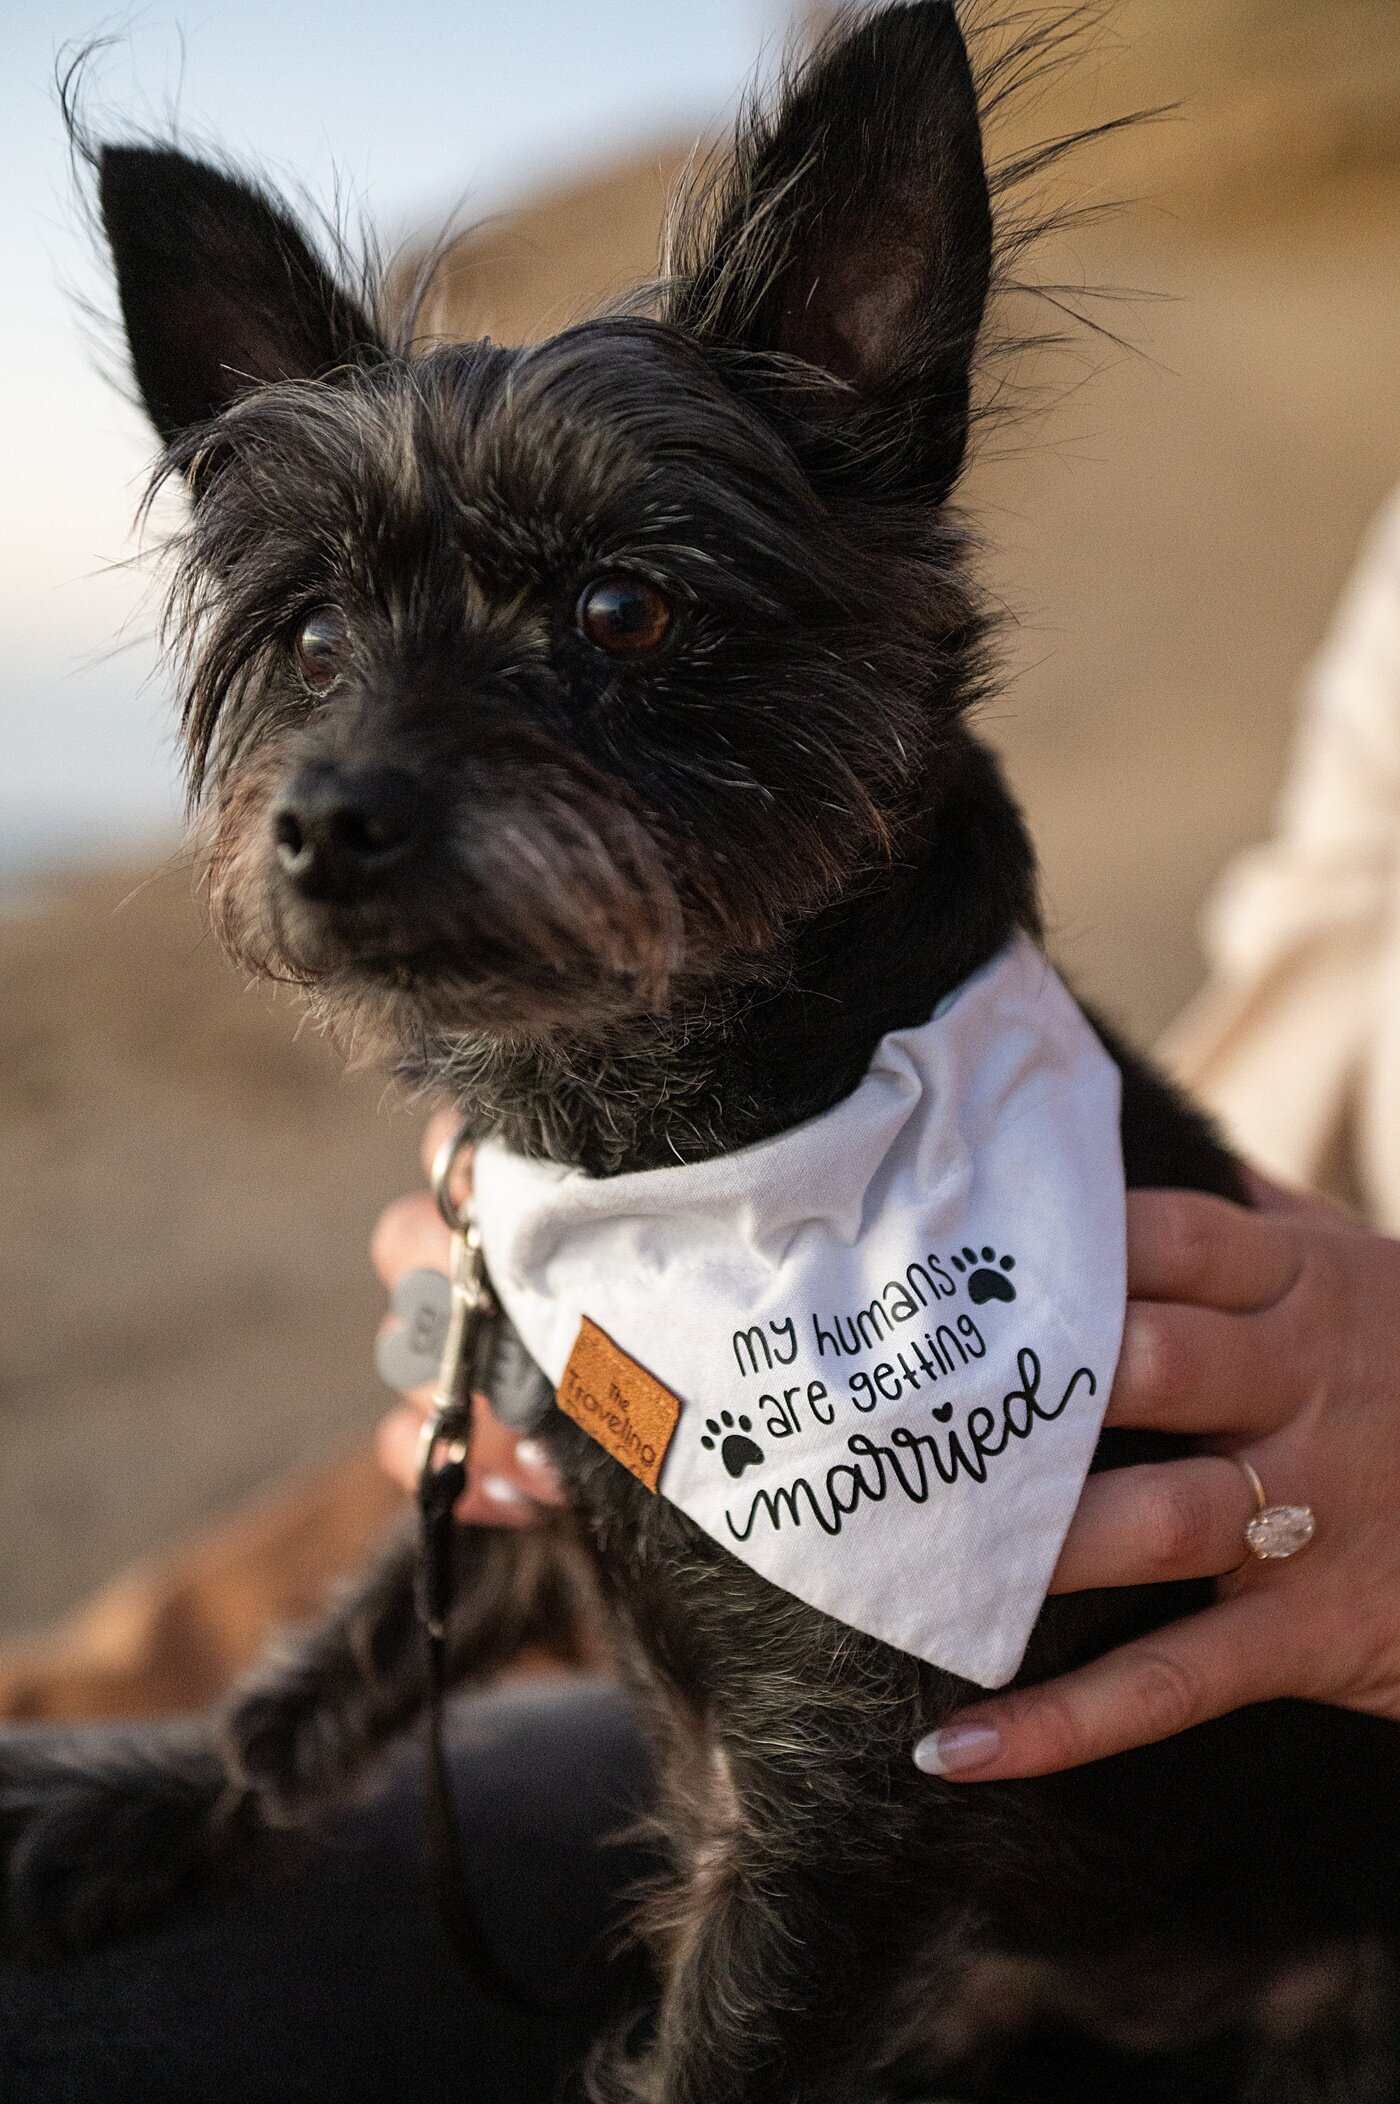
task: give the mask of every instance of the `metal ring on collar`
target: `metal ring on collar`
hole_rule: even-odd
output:
[[[459,1158],[472,1145],[472,1134],[469,1125],[464,1123],[437,1149],[431,1169],[430,1184],[440,1215],[450,1230],[455,1233],[463,1232],[468,1225],[469,1214],[465,1206],[459,1210],[451,1193],[451,1179]]]

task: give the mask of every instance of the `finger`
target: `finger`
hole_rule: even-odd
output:
[[[383,1415],[376,1432],[376,1455],[382,1469],[400,1489],[411,1495],[416,1488],[418,1452],[424,1417],[405,1401]]]
[[[447,1272],[450,1261],[450,1235],[430,1195],[420,1193],[396,1201],[382,1212],[371,1237],[371,1259],[382,1284],[391,1289],[409,1271],[423,1267]]]
[[[1296,1664],[1281,1641],[1275,1604],[1261,1591],[1237,1596],[1123,1647],[1058,1679],[969,1708],[918,1743],[914,1759],[926,1773],[982,1781],[1048,1774],[1159,1741],[1246,1704],[1271,1699],[1287,1691]]]
[[[1244,1180],[1254,1206],[1261,1211],[1290,1216],[1354,1233],[1368,1232],[1367,1222],[1336,1199],[1317,1193],[1298,1189],[1278,1183],[1247,1165],[1243,1170]]]
[[[491,1464],[538,1503],[559,1507],[567,1503],[567,1491],[543,1444],[539,1439],[517,1436],[501,1426],[485,1396],[476,1397],[476,1407],[514,1448],[490,1446]],[[404,1413],[404,1426],[394,1435],[397,1440],[406,1442],[411,1425],[415,1443],[413,1457],[406,1457],[406,1448],[395,1447],[397,1466],[389,1471],[408,1488],[416,1486],[416,1443],[424,1422],[434,1408],[436,1389],[432,1382],[402,1394],[393,1414]]]
[[[449,1107],[434,1114],[425,1128],[420,1150],[425,1177],[431,1179],[437,1156],[442,1147],[457,1134],[462,1124],[461,1114]]]
[[[1245,1553],[1244,1530],[1257,1506],[1243,1474],[1231,1461],[1210,1455],[1109,1471],[1089,1477],[1060,1555],[1049,1591],[1054,1594],[1224,1575],[1239,1565]]]
[[[567,1491],[540,1441],[527,1438],[517,1440],[514,1458],[514,1479],[539,1503],[559,1507],[567,1503]]]
[[[1298,1407],[1308,1389],[1311,1354],[1286,1348],[1277,1317],[1223,1313],[1213,1308],[1147,1301],[1129,1303],[1106,1421],[1112,1425],[1217,1434],[1263,1435],[1282,1426]]]
[[[525,1527],[538,1518],[538,1505],[501,1470],[489,1467],[486,1456],[478,1454],[473,1440],[473,1466],[468,1486],[454,1506],[454,1516],[460,1523],[505,1527]],[[376,1443],[380,1465],[410,1497],[416,1492],[424,1415],[407,1404],[388,1413],[379,1426]]]
[[[491,1526],[522,1527],[537,1523],[542,1505],[562,1503],[562,1493],[541,1457],[531,1456],[524,1466],[517,1461],[518,1438],[494,1416],[483,1397],[475,1397],[468,1485],[454,1508],[454,1516],[463,1523]],[[383,1418],[377,1432],[377,1453],[382,1467],[411,1496],[417,1487],[424,1413],[407,1399]]]
[[[1303,1259],[1285,1218],[1249,1210],[1203,1192],[1130,1191],[1127,1216],[1128,1289],[1131,1298],[1190,1303],[1227,1311],[1248,1312],[1274,1305],[1298,1279]]]

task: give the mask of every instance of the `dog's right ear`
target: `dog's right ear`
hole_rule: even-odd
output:
[[[102,147],[97,165],[100,214],[113,259],[134,374],[150,418],[166,445],[213,418],[248,389],[272,381],[315,378],[378,354],[377,334],[357,302],[336,285],[287,213],[265,194],[213,167],[167,147]]]
[[[968,432],[971,368],[992,274],[993,232],[975,83],[954,0],[896,0],[896,4],[843,12],[772,108],[752,110],[742,123],[725,178],[700,190],[676,228],[666,317],[708,345],[799,360],[818,384],[807,400],[824,425],[847,434],[848,450],[885,463],[885,471],[934,498],[945,495],[960,471]]]

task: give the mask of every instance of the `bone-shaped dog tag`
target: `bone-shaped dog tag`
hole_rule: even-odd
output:
[[[431,1383],[439,1373],[451,1316],[452,1286],[447,1276],[433,1268],[412,1271],[399,1280],[392,1297],[391,1312],[399,1325],[384,1332],[376,1344],[375,1361],[380,1377],[391,1387],[405,1392]]]

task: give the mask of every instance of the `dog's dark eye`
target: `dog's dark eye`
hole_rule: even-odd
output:
[[[348,620],[343,610],[337,606],[327,605],[316,610],[304,620],[295,637],[294,654],[299,672],[306,685],[315,693],[325,693],[336,683],[352,654],[352,642]]]
[[[615,656],[642,656],[659,648],[670,632],[674,612],[663,592],[643,579],[615,575],[586,586],[578,601],[575,618],[580,633],[597,648]]]

